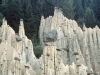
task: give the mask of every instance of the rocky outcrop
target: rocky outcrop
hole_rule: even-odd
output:
[[[56,41],[57,39],[57,31],[56,30],[52,30],[49,32],[44,33],[44,39],[43,37],[44,40],[43,41],[47,42]]]
[[[76,21],[69,19],[66,18],[63,14],[60,8],[55,8],[54,15],[52,16],[46,17],[48,18],[44,19],[43,15],[41,19],[40,32],[40,42],[44,47],[42,67],[42,75],[92,75],[92,74],[96,75],[100,74],[100,60],[99,62],[100,56],[100,50],[99,46],[100,36],[99,32],[100,30],[96,25],[96,27],[92,29],[93,28],[86,28],[84,24],[83,29],[80,28],[76,22]],[[44,41],[44,37],[47,37],[45,36],[44,36],[46,32],[48,33],[54,30],[55,30],[57,31],[57,39],[54,41]]]
[[[65,18],[60,8],[55,8],[54,15],[52,16],[47,17],[45,20],[43,16],[42,15],[41,22],[41,23],[39,31],[40,42],[44,48],[43,51],[43,53],[39,59],[36,58],[33,51],[33,45],[31,41],[32,40],[29,40],[25,34],[23,21],[22,19],[20,20],[19,33],[16,34],[12,28],[8,25],[7,26],[7,22],[4,18],[2,26],[0,28],[0,75],[99,75],[100,73],[100,30],[97,26],[94,28],[86,28],[84,24],[83,29],[80,28],[76,22],[76,21]]]
[[[33,46],[31,40],[30,40],[25,36],[24,29],[23,21],[21,19],[20,24],[19,33],[17,34],[16,35],[14,31],[8,24],[7,26],[7,22],[4,18],[3,23],[0,29],[0,41],[1,39],[0,44],[0,75],[36,75],[36,73],[37,72],[33,71],[31,63],[32,65],[33,63],[36,58],[33,53]]]

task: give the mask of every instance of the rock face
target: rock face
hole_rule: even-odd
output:
[[[36,58],[33,53],[33,46],[31,40],[30,40],[25,36],[24,29],[23,21],[20,21],[20,26],[19,33],[16,35],[13,29],[8,25],[7,26],[7,22],[4,18],[3,23],[0,29],[0,41],[1,39],[0,44],[0,75],[36,75],[36,73],[37,72],[33,71],[32,66],[31,64],[35,61],[33,60],[36,60]],[[29,66],[26,66],[27,65]]]
[[[52,30],[49,32],[43,34],[45,34],[44,37],[44,41],[47,42],[56,41],[57,39],[57,31],[56,30]]]
[[[43,15],[41,19],[40,32],[40,43],[44,46],[43,57],[42,64],[43,62],[41,69],[42,70],[40,75],[42,74],[43,75],[99,75],[100,73],[100,30],[96,25],[96,27],[92,29],[93,28],[86,28],[84,24],[83,29],[80,28],[76,22],[76,21],[69,19],[65,18],[62,12],[59,8],[55,8],[54,15],[52,16],[46,17],[48,18],[44,19]],[[47,37],[49,36],[45,34],[54,30],[58,31],[57,32],[57,39],[54,41],[44,41],[43,38],[47,36]]]
[[[86,28],[84,24],[83,29],[80,28],[76,22],[77,21],[66,19],[68,18],[64,17],[62,12],[61,9],[55,7],[54,16],[50,16],[47,18],[45,20],[43,16],[42,15],[41,22],[41,23],[39,31],[40,42],[43,46],[44,48],[43,53],[39,59],[36,58],[33,51],[33,46],[31,40],[28,39],[25,34],[23,21],[22,19],[20,20],[19,33],[16,34],[12,28],[8,25],[7,26],[7,22],[4,18],[2,26],[0,28],[0,75],[99,75],[100,73],[100,30],[96,25],[96,27],[92,29],[90,28]]]

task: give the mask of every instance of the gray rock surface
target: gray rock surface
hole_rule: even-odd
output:
[[[17,41],[21,41],[22,40],[21,37],[16,34],[15,36]]]
[[[44,42],[52,42],[53,40],[53,42],[57,40],[57,30],[52,30],[46,33],[43,34],[45,34],[44,37]]]
[[[96,25],[96,27],[92,29],[93,28],[86,28],[84,24],[83,29],[80,28],[76,22],[76,21],[69,19],[68,19],[64,16],[62,12],[59,8],[55,8],[54,15],[55,16],[50,16],[45,19],[44,18],[43,16],[41,19],[41,23],[40,27],[44,28],[43,29],[42,32],[43,32],[42,36],[43,35],[41,39],[40,37],[40,42],[42,39],[42,42],[41,42],[44,47],[43,57],[44,61],[42,65],[42,68],[44,70],[40,73],[44,73],[42,75],[75,75],[87,75],[87,71],[90,71],[94,73],[95,74],[100,74],[100,30]],[[43,38],[45,38],[45,35],[51,31],[52,33],[52,30],[56,30],[57,32],[57,40],[53,41],[43,41]],[[46,56],[47,53],[50,56]],[[46,72],[44,72],[45,69]],[[41,33],[41,28],[40,31]],[[50,66],[45,66],[48,65]],[[53,59],[52,57],[53,55]]]

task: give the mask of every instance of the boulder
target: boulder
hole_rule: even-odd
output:
[[[21,41],[22,40],[20,36],[16,34],[15,38],[16,36],[16,41]]]
[[[44,34],[44,42],[49,42],[58,40],[57,39],[57,30],[52,30]]]

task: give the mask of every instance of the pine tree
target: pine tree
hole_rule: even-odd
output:
[[[6,4],[6,13],[5,17],[7,20],[9,25],[10,25],[14,28],[16,32],[18,31],[18,27],[20,19],[22,14],[20,13],[22,13],[21,10],[21,0],[8,0]]]
[[[30,39],[31,37],[31,36],[33,33],[33,28],[32,30],[33,26],[32,28],[33,24],[33,13],[32,9],[31,2],[30,0],[24,0],[23,3],[23,17],[25,26],[25,30],[26,34]]]
[[[80,19],[78,18],[83,18],[84,14],[84,10],[83,9],[81,0],[74,0],[75,4],[75,12],[76,10],[75,19],[76,20]]]
[[[6,15],[6,10],[7,4],[7,0],[2,0],[0,6],[0,11],[5,17]]]
[[[75,8],[73,4],[73,0],[64,0],[60,3],[62,4],[61,7],[63,10],[63,12],[66,17],[70,19],[74,19],[75,14],[74,10]]]
[[[49,16],[49,15],[53,15],[54,11],[54,4],[53,6],[52,1],[47,0],[49,1],[45,0],[45,2],[42,9],[43,14],[45,18]],[[47,11],[48,11],[48,12],[47,13]]]
[[[3,17],[4,17],[0,12],[0,27],[2,25]]]
[[[90,7],[91,3],[92,3],[92,0],[84,0],[84,8]]]
[[[94,12],[97,19],[98,20],[100,21],[100,0],[93,0],[93,2],[92,3]]]
[[[87,27],[95,27],[96,23],[96,19],[94,15],[94,12],[92,11],[93,10],[88,7],[86,10],[85,15],[85,23]]]

